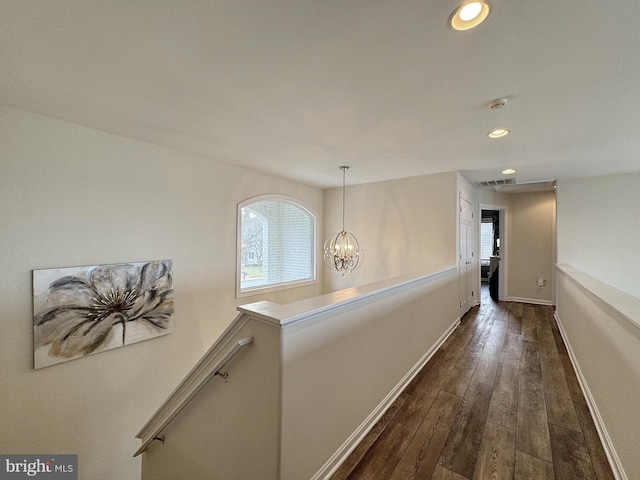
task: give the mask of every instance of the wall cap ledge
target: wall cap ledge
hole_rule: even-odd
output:
[[[640,298],[634,296],[616,288],[568,264],[556,264],[557,271],[599,303],[605,307],[615,312],[617,316],[625,320],[629,325],[638,329],[640,335]]]
[[[440,265],[432,268],[425,272],[408,274],[360,286],[353,287],[323,295],[282,305],[267,301],[262,301],[244,305],[237,307],[238,311],[246,314],[258,320],[280,327],[290,325],[337,308],[343,307],[376,295],[382,294],[398,288],[431,281],[457,270],[457,265]]]

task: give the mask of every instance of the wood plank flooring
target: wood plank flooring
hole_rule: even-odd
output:
[[[563,342],[554,319],[552,307],[509,302],[493,302],[483,287],[482,304],[465,315],[460,326],[447,340],[330,480],[535,480],[614,479]]]

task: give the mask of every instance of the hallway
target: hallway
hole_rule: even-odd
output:
[[[331,479],[406,480],[461,480],[486,479],[507,480],[584,479],[613,480],[613,476],[553,316],[553,307],[509,302],[493,302],[489,296],[487,287],[483,285],[481,306],[472,308],[463,318],[460,326],[447,340]]]

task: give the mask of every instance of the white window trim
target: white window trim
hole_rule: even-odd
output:
[[[236,298],[240,298],[258,295],[315,284],[319,284],[318,273],[318,247],[319,243],[318,221],[318,217],[314,210],[304,202],[294,197],[282,194],[262,194],[247,199],[241,202],[237,206],[236,221],[237,225],[236,244]],[[310,279],[300,280],[264,286],[259,286],[243,290],[241,288],[241,264],[242,214],[241,212],[243,208],[250,204],[262,201],[274,201],[274,200],[286,202],[305,210],[309,214],[312,219],[313,237],[313,241],[311,265],[312,270]]]

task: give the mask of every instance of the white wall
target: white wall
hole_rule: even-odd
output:
[[[236,315],[237,304],[267,298],[280,304],[319,294],[320,284],[267,296],[235,299],[236,203],[261,193],[283,193],[300,199],[322,216],[322,191],[232,166],[3,106],[0,110],[0,258],[3,272],[0,281],[0,304],[2,409],[0,413],[0,450],[4,453],[66,453],[79,455],[80,477],[95,480],[140,480],[140,460],[131,457],[141,442],[133,438],[141,426]],[[174,259],[175,332],[167,336],[33,371],[33,340],[31,271],[35,269],[163,259]]]
[[[402,391],[424,363],[452,330],[458,316],[458,278],[456,268],[449,268],[432,277],[420,278],[370,296],[352,297],[358,301],[334,307],[284,327],[282,335],[282,459],[281,479],[286,480],[299,480],[312,478],[319,471],[317,478],[324,478],[355,445],[358,435],[364,435]],[[335,298],[341,301],[348,300],[353,294],[348,290],[335,293]]]
[[[640,251],[637,247],[640,231],[638,208],[640,201],[640,173],[560,181],[557,190],[557,221],[558,263],[577,269],[577,273],[558,274],[557,312],[580,375],[599,414],[600,420],[614,451],[614,462],[617,458],[627,478],[640,478],[640,467],[637,446],[640,441],[637,411],[640,387],[640,340],[638,305],[640,298],[640,285],[638,273],[640,266]],[[625,305],[633,305],[627,308],[635,322],[629,322],[616,310]],[[614,294],[613,308],[601,300],[602,292]],[[589,284],[587,289],[571,275],[576,275]]]
[[[461,192],[473,205],[475,218],[480,219],[480,205],[503,206],[507,213],[506,222],[501,228],[508,241],[502,252],[508,261],[508,269],[500,275],[506,279],[506,299],[547,304],[553,303],[553,266],[555,259],[555,191],[528,193],[507,194],[475,189],[459,172],[437,174],[347,187],[346,196],[347,210],[345,224],[347,230],[356,235],[365,251],[365,261],[359,269],[345,277],[329,272],[324,266],[323,291],[328,292],[385,279],[438,264],[456,264],[459,257],[458,226],[458,199]],[[325,190],[324,205],[324,226],[325,236],[341,229],[341,188]],[[474,266],[477,278],[475,291],[479,291],[480,283],[478,264]],[[538,275],[546,280],[542,288],[536,287]],[[476,242],[479,237],[479,220],[475,229]]]
[[[225,368],[230,374],[228,384],[215,376],[163,432],[166,443],[152,442],[144,456],[143,479],[299,480],[313,478],[328,478],[383,414],[457,325],[457,269],[453,266],[445,266],[418,277],[406,276],[401,280],[387,280],[282,305],[264,301],[241,306],[242,315],[197,368],[197,372],[213,370],[216,361],[237,339],[251,335],[254,341]],[[198,384],[194,378],[188,378],[184,386]],[[161,424],[161,419],[154,419],[154,425]]]
[[[640,478],[640,457],[637,452],[640,441],[640,417],[637,412],[640,398],[640,298],[631,296],[565,264],[560,267],[558,277],[558,290],[557,315],[559,324],[583,389],[617,479],[630,480]]]
[[[508,268],[500,270],[500,281],[506,284],[506,290],[501,289],[501,299],[507,300],[549,304],[554,302],[554,275],[553,266],[555,262],[556,243],[555,230],[556,223],[555,210],[555,191],[504,194],[493,191],[476,189],[460,174],[458,180],[458,187],[465,197],[474,203],[475,219],[481,219],[481,206],[489,206],[504,210],[506,214],[505,220],[501,225],[502,246],[501,251],[502,266],[506,263]],[[538,276],[545,279],[545,285],[539,289],[536,281]],[[479,252],[479,220],[476,226],[477,249]],[[479,289],[480,281],[478,277],[477,285]]]
[[[247,322],[228,342],[221,351],[223,355],[241,338],[252,336],[254,340],[225,367],[228,377],[226,381],[217,375],[205,386],[162,433],[165,438],[165,443],[152,442],[143,456],[143,480],[244,480],[249,479],[278,480],[280,441],[280,371],[280,328],[252,319]]]
[[[450,172],[390,181],[350,186],[346,190],[346,211],[345,226],[347,231],[356,235],[365,253],[364,263],[353,273],[343,277],[324,268],[323,291],[328,292],[373,282],[411,272],[419,272],[431,265],[456,264],[457,233],[457,208],[456,173]],[[325,189],[324,204],[324,227],[325,237],[340,230],[342,226],[342,188]]]
[[[558,182],[558,262],[569,264],[636,297],[640,297],[640,285],[638,274],[640,263],[640,250],[637,245],[640,234],[639,208],[640,202],[640,173],[629,174],[563,181]]]
[[[509,257],[508,264],[509,298],[518,301],[552,304],[553,296],[553,269],[555,253],[555,206],[556,200],[554,191],[512,194],[509,211],[510,215]],[[538,287],[537,282],[538,277],[544,278],[544,283],[543,287]]]

